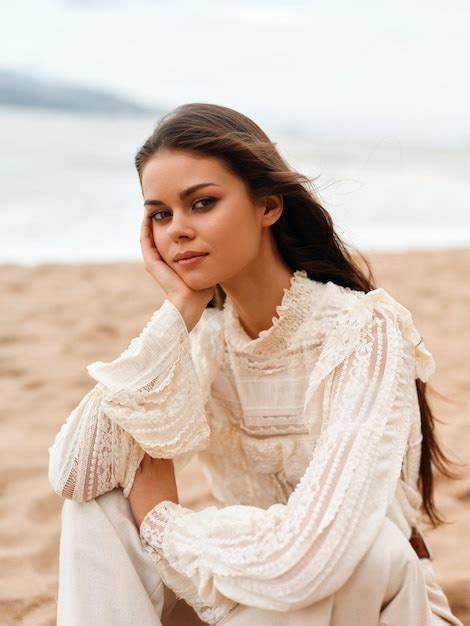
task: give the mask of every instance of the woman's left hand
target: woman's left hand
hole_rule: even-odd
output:
[[[142,522],[147,513],[162,501],[167,500],[178,503],[178,496],[173,463],[172,459],[156,459],[145,453],[142,461],[136,471],[133,485],[128,497],[130,506],[134,520],[139,531]]]

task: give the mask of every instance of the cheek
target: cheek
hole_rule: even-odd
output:
[[[238,211],[235,209],[217,217],[217,219],[213,222],[211,230],[211,238],[217,248],[218,253],[222,255],[235,253],[239,256],[245,256],[256,251],[259,245],[260,237],[260,230],[254,219],[252,214],[247,211]]]
[[[214,283],[220,283],[233,277],[254,261],[258,256],[261,243],[261,229],[255,221],[253,215],[249,214],[239,215],[226,215],[212,224],[210,232],[210,240],[213,253],[213,264],[205,266],[213,271],[212,278]]]

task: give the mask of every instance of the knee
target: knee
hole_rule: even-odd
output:
[[[83,528],[88,532],[92,531],[92,526],[103,522],[105,518],[111,521],[116,521],[124,519],[129,522],[133,521],[129,504],[126,498],[123,496],[122,489],[115,489],[91,500],[83,502],[78,502],[68,499],[64,500],[61,516],[63,525],[67,524],[77,530]]]
[[[63,504],[61,514],[62,533],[65,529],[69,533],[72,529],[74,533],[79,532],[84,529],[88,532],[96,523],[96,521],[98,512],[96,500],[92,500],[84,502],[79,502],[68,499],[66,499]]]
[[[376,538],[366,554],[365,559],[367,566],[368,573],[372,576],[382,577],[391,575],[391,573],[402,573],[406,568],[410,567],[411,562],[416,559],[416,555],[410,545],[403,533],[396,525],[393,521],[386,517],[382,525]]]
[[[118,524],[133,527],[131,528],[136,529],[135,523],[128,499],[123,494],[122,488],[116,488],[111,491],[99,496],[95,501],[105,516],[114,524]]]
[[[387,559],[390,564],[391,571],[402,572],[418,563],[418,558],[409,541],[395,523],[388,518],[385,518],[385,522],[382,528],[386,539],[387,551]]]

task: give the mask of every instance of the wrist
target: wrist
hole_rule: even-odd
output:
[[[146,525],[152,529],[158,529],[160,535],[162,534],[170,516],[174,511],[182,508],[180,504],[169,498],[155,503],[154,506],[143,515],[136,525],[141,533],[143,522],[146,520],[150,523]]]
[[[199,320],[202,314],[201,307],[192,301],[178,296],[168,296],[167,298],[178,310],[184,321],[189,334]]]

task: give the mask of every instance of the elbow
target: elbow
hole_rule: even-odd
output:
[[[59,495],[61,497],[65,498],[67,491],[62,484],[63,481],[61,479],[62,473],[61,471],[54,453],[55,451],[53,446],[49,450],[48,479],[50,485],[55,494]]]
[[[316,600],[312,595],[311,590],[300,588],[287,592],[281,591],[279,594],[273,595],[269,603],[269,608],[273,609],[274,605],[276,611],[283,612],[289,612],[302,609],[312,605]]]
[[[53,449],[49,449],[50,459],[49,457],[48,477],[49,483],[54,493],[62,498],[78,502],[82,502],[86,501],[81,492],[76,490],[76,482],[74,474],[74,466],[66,479],[64,481],[64,470],[57,462],[52,453]]]
[[[63,485],[50,475],[49,476],[49,483],[54,493],[64,499],[74,500],[74,486]]]
[[[49,480],[49,481],[54,492],[64,500],[70,500],[78,503],[87,502],[93,500],[94,498],[93,496],[85,497],[84,493],[76,492],[75,485],[72,483],[67,482],[65,485],[58,484]]]
[[[75,477],[74,477],[72,472],[64,482],[63,474],[57,473],[49,469],[49,482],[54,492],[63,499],[79,503],[89,502],[101,495],[110,491],[116,487],[122,485],[108,485],[100,490],[97,490],[95,485],[93,488],[85,488],[77,489]]]
[[[255,594],[251,591],[247,597],[245,588],[243,591],[225,588],[225,585],[220,585],[220,590],[227,597],[239,603],[249,605],[264,610],[276,611],[282,613],[290,612],[302,609],[312,605],[317,601],[309,590],[297,589],[286,591],[281,588],[273,586],[264,593],[259,591]],[[272,581],[268,582],[271,586]]]
[[[295,589],[289,592],[285,593],[281,591],[279,595],[273,595],[269,602],[267,603],[266,607],[281,612],[290,612],[306,608],[313,605],[313,604],[321,599],[321,598],[312,593],[310,589],[299,588],[298,590]]]
[[[74,483],[68,480],[64,485],[62,480],[58,480],[56,475],[49,473],[49,482],[55,494],[56,494],[62,498],[78,502],[85,501],[77,496]]]
[[[282,576],[275,578],[266,578],[253,580],[254,585],[247,585],[250,579],[244,576],[243,584],[239,585],[222,577],[216,577],[215,584],[219,592],[236,602],[249,605],[264,610],[272,610],[284,613],[299,610],[310,606],[321,599],[326,595],[323,588],[318,588],[313,581],[297,580],[297,586],[292,579]]]
[[[296,597],[292,596],[288,596],[280,600],[280,607],[278,610],[281,612],[289,612],[299,610],[311,606],[316,601],[311,599],[311,593],[309,596],[304,599],[300,599]]]
[[[172,459],[186,455],[191,455],[208,448],[210,441],[210,430],[205,413],[201,413],[195,417],[194,411],[186,414],[182,414],[182,429],[176,428],[163,439],[158,433],[152,440],[143,441],[139,438],[138,442],[142,450],[142,458],[144,451],[150,456],[154,458],[159,458]]]

